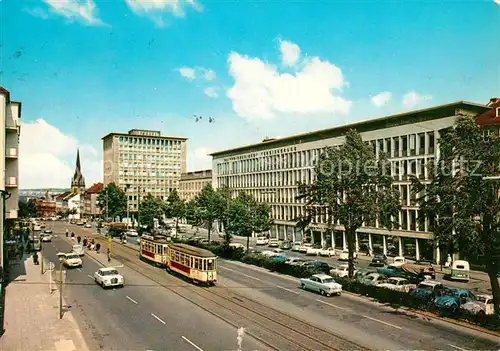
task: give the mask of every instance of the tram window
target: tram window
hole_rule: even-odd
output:
[[[195,258],[194,259],[194,267],[195,269],[199,269],[199,259]]]
[[[207,270],[214,270],[214,260],[212,259],[208,259],[207,262]]]
[[[202,259],[202,270],[205,271],[206,269],[206,260],[204,259]]]

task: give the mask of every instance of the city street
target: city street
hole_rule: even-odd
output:
[[[68,270],[64,294],[88,344],[90,349],[121,350],[233,350],[237,350],[237,329],[212,316],[178,296],[170,294],[153,282],[141,275],[125,267],[118,268],[125,278],[125,287],[121,289],[103,289],[95,284],[91,276],[100,266],[92,258],[84,257],[83,268]],[[59,230],[56,225],[55,232],[59,234],[52,242],[44,244],[44,257],[57,263],[56,252],[71,252],[71,245],[61,234],[65,230]],[[243,350],[266,350],[266,348],[247,335],[243,344]]]
[[[320,324],[339,334],[347,336],[354,341],[374,349],[438,349],[443,350],[496,349],[500,344],[498,338],[438,320],[396,310],[367,300],[360,297],[345,293],[340,297],[325,299],[313,293],[299,290],[297,279],[268,272],[259,268],[249,266],[236,262],[226,262],[221,260],[219,266],[219,285],[236,291],[241,294],[309,321],[316,324]],[[121,255],[131,254],[124,249],[120,249],[116,243],[113,250]],[[86,235],[87,229],[75,228],[76,235]]]

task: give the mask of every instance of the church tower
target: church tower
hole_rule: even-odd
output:
[[[85,181],[81,171],[80,159],[79,150],[77,150],[76,168],[75,171],[74,175],[71,181],[71,190],[74,194],[75,193],[83,194],[86,190],[85,185]]]

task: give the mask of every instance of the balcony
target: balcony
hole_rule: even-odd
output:
[[[17,177],[7,177],[5,186],[8,187],[17,187],[18,185],[17,181]]]
[[[6,153],[6,158],[17,159],[18,157],[18,152],[16,148],[7,148]]]
[[[9,131],[14,132],[18,132],[19,128],[19,123],[11,120],[7,120],[6,126],[6,130]]]

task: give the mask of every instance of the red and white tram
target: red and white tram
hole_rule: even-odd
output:
[[[157,265],[158,266],[163,267],[167,267],[167,251],[168,243],[164,236],[153,236],[145,234],[141,236],[140,245],[140,254],[141,258]]]
[[[167,260],[167,269],[180,274],[190,279],[195,283],[201,283],[214,284],[217,279],[217,257],[210,251],[185,244],[177,243],[168,243]]]

